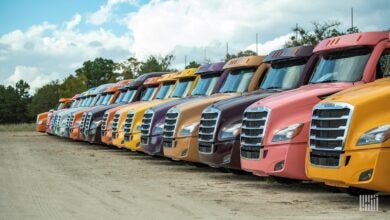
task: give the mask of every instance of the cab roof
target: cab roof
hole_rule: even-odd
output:
[[[345,35],[334,37],[328,38],[323,40],[314,48],[314,52],[317,53],[326,51],[331,50],[339,49],[348,47],[361,46],[371,46],[375,45],[379,42],[386,39],[390,40],[390,31],[383,31],[381,32],[369,32],[357,33]]]
[[[71,102],[75,99],[71,98],[61,98],[60,97],[59,102],[63,103],[67,102]]]
[[[196,73],[197,68],[189,68],[178,72],[177,76],[176,74],[174,78],[176,79],[180,79],[184,78],[191,77],[195,76],[195,71]]]
[[[263,62],[267,63],[271,63],[277,61],[295,59],[303,57],[310,57],[313,53],[314,46],[310,45],[306,45],[308,46],[300,46],[275,50],[271,52],[264,58]]]
[[[144,83],[144,85],[157,85],[161,82],[158,81],[163,77],[159,76],[157,77],[152,77],[147,79]]]
[[[239,68],[248,67],[256,67],[260,66],[263,61],[265,57],[266,56],[247,56],[245,57],[233,58],[226,63],[223,68],[224,70],[227,69]]]
[[[117,90],[121,88],[121,86],[125,86],[129,83],[133,81],[133,79],[128,79],[126,80],[122,80],[116,83],[112,86],[106,89],[105,93],[113,93],[117,91]]]
[[[216,62],[218,63],[204,64],[198,67],[195,73],[200,75],[202,74],[206,74],[210,73],[219,72],[223,71],[223,67],[225,64],[225,62]]]
[[[149,73],[143,74],[137,77],[138,78],[128,84],[127,87],[128,88],[130,88],[139,87],[139,86],[144,84],[144,83],[148,78],[161,76],[167,73],[168,72],[153,72]]]

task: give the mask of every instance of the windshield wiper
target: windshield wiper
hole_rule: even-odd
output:
[[[266,90],[283,90],[283,88],[281,87],[274,86],[272,87],[263,88]]]
[[[224,93],[236,93],[236,91],[234,90],[228,90],[226,91],[222,92]]]
[[[340,81],[333,79],[331,80],[327,80],[315,82],[311,82],[311,84],[316,84],[325,83],[336,82],[340,82]]]

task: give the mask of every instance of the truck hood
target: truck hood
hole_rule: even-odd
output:
[[[200,114],[201,112],[204,108],[219,101],[239,96],[242,93],[219,93],[206,97],[199,98],[194,100],[191,100],[191,103],[183,103],[176,106],[176,107],[181,113],[185,111],[192,110],[196,111],[197,109],[198,111],[196,113],[192,111],[192,114]],[[199,112],[198,112],[200,109],[201,111]]]
[[[366,105],[377,100],[383,100],[387,97],[390,97],[390,78],[383,78],[385,79],[380,79],[373,82],[345,90],[338,93],[322,101],[323,102],[346,102],[355,106]]]
[[[122,105],[124,104],[113,104],[109,105],[104,105],[96,106],[89,110],[89,112],[91,112],[93,114],[97,114],[101,113],[103,114],[106,110],[117,107]]]
[[[159,100],[155,99],[156,100],[146,101],[142,101],[133,103],[129,103],[131,104],[125,106],[121,106],[121,108],[116,112],[121,114],[125,112],[127,115],[127,112],[131,110],[133,111],[137,111],[138,109],[149,108],[167,101],[172,99]]]

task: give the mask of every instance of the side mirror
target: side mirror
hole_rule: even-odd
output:
[[[54,112],[54,109],[50,109],[49,112],[52,113]]]

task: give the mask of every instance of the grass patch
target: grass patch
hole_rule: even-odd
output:
[[[0,124],[0,132],[13,132],[30,131],[35,131],[35,123],[21,123],[19,124]]]

